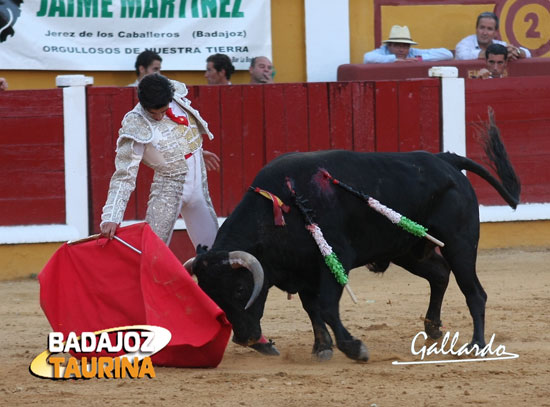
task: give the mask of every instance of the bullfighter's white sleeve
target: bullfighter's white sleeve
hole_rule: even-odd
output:
[[[118,140],[117,152],[115,160],[115,171],[111,179],[107,199],[101,217],[101,224],[108,222],[113,222],[119,224],[122,222],[126,207],[131,194],[135,188],[136,180],[140,163],[142,159],[144,150],[144,145],[128,138],[123,137]]]

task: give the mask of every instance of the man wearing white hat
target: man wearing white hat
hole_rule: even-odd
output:
[[[380,63],[403,62],[433,61],[448,60],[453,58],[452,52],[444,48],[423,49],[411,48],[411,45],[418,44],[412,40],[408,26],[394,25],[391,29],[388,39],[384,41],[384,46],[369,52],[364,55],[363,63]]]

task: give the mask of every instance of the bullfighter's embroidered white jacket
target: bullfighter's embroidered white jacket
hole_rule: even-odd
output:
[[[184,84],[176,81],[171,81],[176,91],[170,106],[176,115],[185,115],[189,122],[188,126],[179,124],[166,117],[159,121],[154,120],[144,108],[139,104],[123,118],[118,140],[115,161],[115,171],[111,179],[107,198],[101,218],[101,223],[110,222],[121,224],[131,193],[134,192],[140,161],[152,168],[156,172],[151,188],[146,220],[150,223],[153,229],[166,243],[169,239],[176,219],[182,204],[183,186],[188,168],[185,157],[200,151],[200,164],[202,168],[202,190],[214,216],[208,192],[206,172],[202,158],[202,136],[207,135],[211,140],[213,136],[204,120],[186,97],[188,91]],[[155,224],[160,226],[155,230]]]

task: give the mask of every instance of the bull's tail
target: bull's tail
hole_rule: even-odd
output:
[[[501,181],[497,180],[487,169],[475,162],[467,158],[449,153],[440,153],[439,157],[456,167],[457,169],[470,171],[475,173],[484,179],[493,186],[508,204],[515,209],[519,203],[521,186],[520,181],[513,168],[500,136],[500,132],[495,123],[493,110],[489,107],[489,122],[477,126],[477,137],[485,152],[490,166],[495,172]]]

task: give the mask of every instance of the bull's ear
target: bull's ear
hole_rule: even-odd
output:
[[[199,244],[198,246],[197,244],[196,254],[198,255],[206,253],[208,250],[208,246],[203,245]]]

